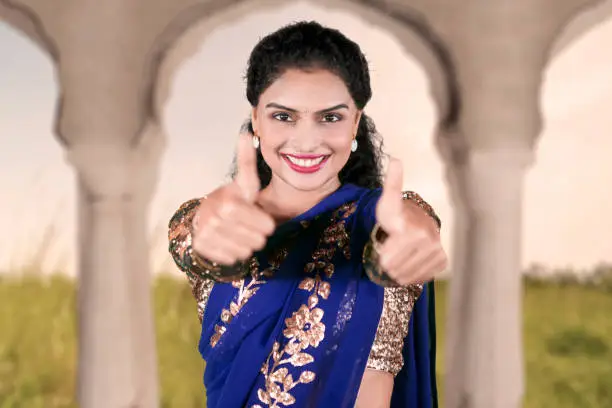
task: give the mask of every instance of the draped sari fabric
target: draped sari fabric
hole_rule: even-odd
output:
[[[204,313],[199,349],[206,363],[204,378],[208,408],[269,407],[307,407],[336,408],[353,407],[380,319],[383,305],[384,288],[371,282],[363,273],[361,253],[374,223],[374,207],[381,192],[346,184],[311,209],[279,227],[263,250],[255,254],[251,264],[252,276],[240,282],[214,285]],[[429,299],[433,286],[428,285],[418,300],[411,315],[409,332],[404,344],[404,366],[395,380],[391,407],[432,408],[435,402],[435,382],[432,370],[433,346],[431,313]]]

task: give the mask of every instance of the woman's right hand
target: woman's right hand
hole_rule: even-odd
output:
[[[260,184],[257,169],[256,150],[252,147],[251,134],[242,134],[239,139],[237,151],[237,175],[232,182],[215,190],[201,201],[193,220],[192,247],[197,254],[206,259],[219,264],[230,265],[248,259],[254,251],[262,249],[275,228],[274,218],[255,204],[260,188]]]

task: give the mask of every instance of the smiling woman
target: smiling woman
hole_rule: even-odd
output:
[[[252,120],[247,127],[261,145],[258,153],[258,168],[262,169],[262,187],[266,187],[273,177],[278,177],[279,187],[291,184],[299,191],[307,191],[320,187],[324,194],[335,190],[342,182],[352,182],[370,188],[379,187],[382,154],[377,133],[372,122],[363,113],[363,109],[371,98],[370,78],[365,58],[355,43],[350,42],[342,43],[343,49],[329,40],[322,39],[320,44],[313,44],[291,53],[270,55],[261,42],[250,55],[247,77],[253,79],[247,83],[247,97],[252,107]],[[284,39],[288,44],[282,44],[283,39],[270,36],[269,42],[277,41],[274,46],[283,51],[286,46],[301,46],[299,37]],[[301,159],[321,160],[317,167],[304,168],[297,163]],[[302,197],[298,194],[293,196],[297,202],[312,197]],[[308,177],[296,177],[296,173],[311,175]],[[348,63],[352,56],[358,62]],[[329,59],[329,55],[334,55],[336,60]],[[360,168],[365,171],[353,171]]]
[[[291,24],[265,37],[252,51],[247,72],[247,97],[252,107],[251,119],[239,141],[233,181],[202,198],[186,202],[170,220],[170,251],[178,267],[187,274],[198,302],[202,327],[199,350],[207,365],[204,377],[208,407],[354,407],[406,407],[428,408],[436,405],[433,338],[432,277],[446,267],[446,256],[440,244],[439,221],[432,208],[415,193],[402,191],[402,170],[398,161],[392,159],[383,185],[381,170],[382,153],[373,123],[363,112],[371,97],[369,69],[359,46],[339,32],[312,22]]]
[[[334,178],[339,172],[348,158],[351,144],[351,135],[356,133],[359,117],[357,109],[341,79],[325,70],[307,71],[291,70],[286,72],[261,95],[259,106],[263,105],[265,109],[253,108],[253,127],[256,137],[266,135],[261,143],[261,152],[264,159],[271,167],[273,173],[290,183],[294,171],[300,174],[313,174],[308,178],[293,178],[298,182],[321,184],[317,178],[326,178],[325,183],[331,180],[332,188],[337,188]],[[326,100],[330,101],[327,105],[312,111],[306,108]],[[280,156],[288,166],[280,165],[275,155]],[[275,100],[288,100],[282,104],[271,102]],[[338,100],[345,102],[333,105]],[[301,188],[308,190],[307,184]]]
[[[356,152],[359,142],[357,138],[358,128],[362,113],[353,100],[343,80],[338,76],[324,69],[303,70],[292,69],[287,71],[264,91],[253,108],[252,128],[256,139],[260,139],[261,159],[270,167],[272,176],[278,178],[279,186],[292,186],[297,190],[307,192],[317,188],[326,193],[336,190],[340,186],[339,174],[349,159],[353,145]],[[299,194],[294,196],[297,201],[301,201]],[[363,133],[360,138],[365,139],[369,136]]]

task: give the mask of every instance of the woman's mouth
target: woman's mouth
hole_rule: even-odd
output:
[[[327,155],[296,155],[282,154],[283,158],[289,166],[293,170],[300,173],[313,173],[321,169],[327,160],[331,156]]]

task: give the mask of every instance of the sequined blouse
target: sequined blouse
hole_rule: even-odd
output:
[[[395,376],[402,370],[403,362],[402,350],[408,331],[410,316],[415,303],[422,291],[422,285],[415,284],[405,287],[385,287],[382,312],[367,363],[366,368],[390,373]],[[176,211],[169,224],[169,230],[170,252],[176,264],[186,275],[190,285],[192,293],[197,303],[197,312],[201,323],[209,296],[215,284],[213,280],[203,278],[196,273],[192,273],[190,263],[185,261],[187,255],[191,250],[191,229],[193,217],[199,204],[200,199],[194,199],[186,202]],[[436,220],[439,225],[439,220],[433,210],[418,194],[411,192],[404,192],[403,198],[414,202]]]

